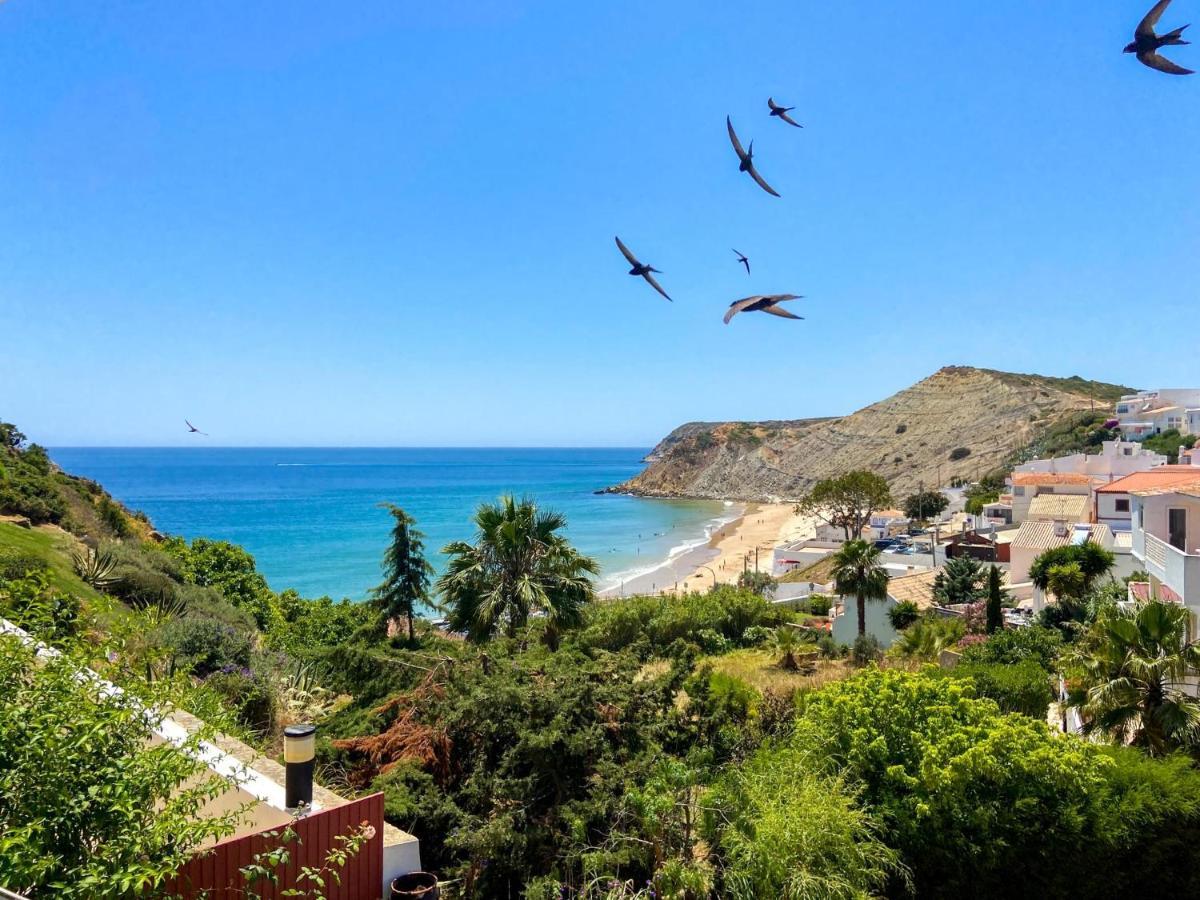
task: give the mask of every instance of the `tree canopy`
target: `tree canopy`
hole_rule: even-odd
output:
[[[815,515],[830,524],[843,529],[846,540],[857,539],[874,512],[888,507],[892,502],[892,495],[887,482],[883,477],[871,472],[860,470],[853,470],[842,475],[818,481],[797,505],[797,509],[807,515]]]
[[[423,534],[415,528],[415,521],[401,508],[393,504],[385,504],[394,521],[390,546],[385,552],[383,561],[384,581],[371,591],[373,600],[389,620],[402,618],[406,619],[409,642],[414,639],[414,617],[417,605],[428,601],[428,589],[434,568],[425,559],[423,548]]]
[[[561,533],[567,519],[554,511],[540,510],[533,501],[502,497],[498,503],[481,505],[474,516],[477,532],[475,543],[453,542],[442,549],[450,559],[437,587],[448,608],[451,627],[477,641],[486,641],[500,632],[513,637],[535,612],[545,616],[551,641],[560,630],[581,623],[584,605],[594,598],[592,579],[599,571],[596,562],[575,550]]]
[[[903,503],[903,509],[907,517],[914,520],[920,520],[937,518],[949,506],[950,500],[944,493],[938,490],[923,490],[906,497]]]

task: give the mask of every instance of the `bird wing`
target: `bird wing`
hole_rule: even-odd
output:
[[[198,429],[189,421],[185,419],[185,423],[191,431],[198,431]]]
[[[739,159],[744,161],[746,158],[746,153],[737,136],[732,125],[730,117],[727,115],[727,131],[734,149]]]
[[[619,237],[615,237],[616,244],[626,259],[634,266],[640,266],[641,264]]]
[[[673,300],[669,296],[653,276],[653,275],[647,272],[642,277],[658,292],[669,301]]]
[[[1149,37],[1154,35],[1155,31],[1155,27],[1165,11],[1170,4],[1171,0],[1160,0],[1147,14],[1137,27],[1134,34],[1138,37]]]
[[[1147,66],[1167,74],[1178,75],[1187,75],[1194,74],[1193,70],[1189,70],[1177,64],[1155,52],[1137,54],[1138,60]]]
[[[742,257],[740,261],[745,267],[748,275],[751,275],[750,269],[750,265],[747,257]]]
[[[781,197],[762,177],[752,163],[748,168],[748,172],[757,184],[768,193],[776,197]]]
[[[768,105],[771,110],[774,111],[780,108],[773,100],[770,96],[768,99]]]
[[[733,302],[730,306],[725,315],[723,320],[726,326],[735,315],[750,308],[764,299],[763,295],[754,295]]]
[[[773,315],[790,319],[802,319],[804,318],[794,314],[785,309],[776,305],[770,305],[762,308],[761,311]]]
[[[802,128],[804,127],[790,117],[787,112],[781,112],[778,117],[784,121],[794,126],[795,127]]]

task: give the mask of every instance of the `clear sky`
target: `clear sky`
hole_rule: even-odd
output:
[[[636,2],[124,2],[7,0],[0,10],[0,412],[45,444],[183,444],[185,415],[223,445],[647,445],[684,420],[797,417],[849,413],[951,363],[1097,378],[1148,387],[1200,384],[1200,79],[1160,76],[1120,52],[1150,0],[818,3]],[[804,323],[751,314],[721,325],[724,306],[747,293],[799,292]],[[770,198],[739,172],[723,128],[730,115],[782,199]],[[658,268],[673,305],[627,274],[613,234]],[[1200,0],[1176,0],[1162,24],[1200,23]],[[803,132],[767,117],[767,95],[795,106]],[[1200,70],[1200,45],[1172,49],[1176,61]],[[753,278],[737,265],[731,246],[750,256]]]

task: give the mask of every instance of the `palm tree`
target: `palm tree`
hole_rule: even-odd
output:
[[[1188,694],[1185,679],[1200,673],[1200,646],[1186,638],[1189,612],[1184,606],[1160,601],[1149,601],[1131,613],[1114,610],[1098,619],[1069,659],[1081,674],[1080,683],[1069,702],[1081,711],[1085,733],[1100,732],[1117,741],[1145,748],[1151,755],[1162,756],[1176,749],[1194,747],[1200,740],[1200,700]]]
[[[881,551],[871,543],[863,540],[846,541],[833,557],[834,565],[832,573],[838,593],[843,596],[855,595],[856,603],[858,636],[866,635],[865,621],[866,600],[884,600],[887,596],[888,574],[879,563]]]
[[[577,552],[559,532],[566,526],[565,516],[551,511],[539,511],[535,503],[527,498],[518,502],[508,494],[494,504],[481,504],[473,518],[478,530],[475,543],[453,542],[442,549],[450,561],[436,586],[448,607],[450,626],[475,641],[486,641],[501,630],[513,637],[535,611],[544,613],[547,619],[546,640],[555,647],[561,629],[579,624],[584,606],[595,597],[591,577],[599,573],[596,561]]]
[[[771,638],[771,648],[781,656],[777,664],[780,668],[790,671],[795,671],[800,667],[796,657],[796,651],[800,643],[799,636],[793,626],[786,624],[776,628],[773,632]]]
[[[393,517],[392,541],[383,558],[384,581],[372,590],[372,599],[384,612],[389,620],[406,617],[409,642],[414,640],[414,617],[416,604],[428,602],[428,588],[433,569],[424,557],[422,533],[414,527],[415,522],[401,507],[391,504],[382,504]]]

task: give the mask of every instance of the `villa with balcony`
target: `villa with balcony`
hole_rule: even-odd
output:
[[[1182,433],[1196,433],[1195,428],[1200,425],[1200,389],[1162,389],[1150,391],[1142,391],[1121,397],[1116,406],[1116,417],[1124,439],[1137,441],[1169,429],[1176,429]]]
[[[1154,486],[1131,490],[1132,554],[1149,576],[1148,595],[1186,605],[1193,614],[1193,629],[1200,620],[1200,474],[1192,480],[1167,486]]]

